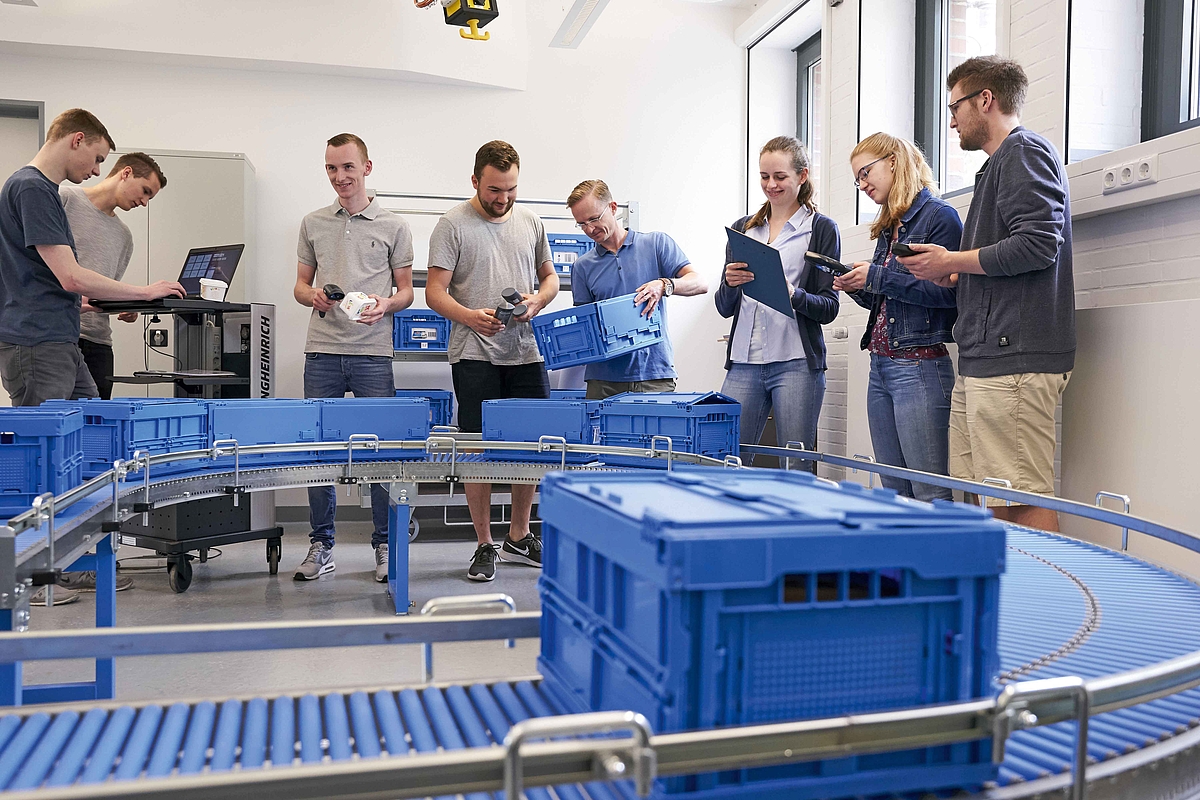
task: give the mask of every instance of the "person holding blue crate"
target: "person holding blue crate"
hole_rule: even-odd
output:
[[[805,255],[809,249],[835,260],[840,259],[840,233],[834,220],[817,212],[807,150],[800,141],[787,135],[769,140],[760,151],[760,183],[767,200],[755,214],[738,219],[731,228],[779,250],[795,319],[745,295],[742,287],[755,279],[745,263],[732,262],[728,249],[724,275],[715,296],[718,313],[733,320],[727,346],[726,376],[721,392],[741,402],[741,444],[757,444],[765,428],[768,412],[773,412],[779,446],[798,441],[809,449],[816,449],[818,422],[825,391],[826,349],[821,326],[833,322],[839,311],[838,293],[832,288],[833,276],[817,268]]]
[[[850,159],[857,187],[881,208],[869,231],[877,243],[871,262],[856,262],[850,272],[835,279],[833,285],[871,313],[859,347],[870,352],[871,364],[867,395],[867,413],[875,459],[886,464],[939,474],[947,474],[950,401],[955,381],[954,368],[945,343],[952,341],[952,328],[957,316],[956,288],[918,279],[896,260],[894,249],[913,243],[932,243],[958,251],[963,227],[956,209],[931,193],[937,188],[930,168],[916,144],[880,131],[856,145]],[[903,495],[927,501],[952,498],[951,489],[881,475],[883,485]]]
[[[338,199],[331,205],[308,214],[301,223],[298,245],[298,273],[293,296],[301,305],[312,308],[305,351],[304,398],[342,398],[348,392],[357,397],[394,397],[392,314],[409,307],[413,300],[412,274],[413,244],[408,222],[384,208],[368,192],[364,182],[372,167],[364,140],[353,134],[341,133],[327,141],[325,170]],[[332,554],[335,539],[336,490],[331,485],[308,488],[311,528],[309,552],[294,574],[294,580],[313,580],[336,569]],[[375,553],[375,580],[387,581],[388,493],[383,484],[371,484],[373,530],[371,540]],[[332,284],[351,292],[364,292],[373,302],[352,319],[320,288]]]
[[[692,267],[688,258],[669,235],[659,232],[642,233],[625,228],[616,215],[618,206],[604,180],[586,180],[577,185],[568,196],[567,204],[578,227],[596,243],[595,248],[577,258],[572,269],[572,293],[575,306],[635,293],[634,303],[642,305],[642,315],[648,317],[660,306],[663,330],[667,327],[665,298],[673,295],[692,296],[704,294],[708,288],[702,276]],[[587,387],[586,399],[599,401],[623,392],[671,392],[675,390],[677,377],[669,335],[662,342],[602,362],[587,364],[584,377]]]

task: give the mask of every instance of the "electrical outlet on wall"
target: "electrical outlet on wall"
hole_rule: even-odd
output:
[[[1156,183],[1158,174],[1158,154],[1152,154],[1145,157],[1107,168],[1102,172],[1102,193],[1106,195],[1125,190]]]

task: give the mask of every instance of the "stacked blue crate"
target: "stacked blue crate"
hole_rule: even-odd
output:
[[[595,243],[586,234],[550,234],[548,238],[550,246],[553,266],[558,275],[569,278],[571,274],[575,263],[579,257],[595,247]]]
[[[0,519],[6,519],[29,510],[34,499],[42,493],[51,492],[57,496],[82,484],[83,450],[82,433],[84,425],[83,415],[75,408],[0,408]]]
[[[662,329],[661,308],[657,306],[648,318],[641,315],[644,304],[634,304],[633,293],[593,303],[584,304],[560,311],[539,313],[531,322],[538,348],[544,358],[547,369],[557,369],[606,360],[662,342],[666,332]]]
[[[416,351],[445,352],[448,348],[450,325],[449,320],[428,309],[409,308],[393,315],[393,340],[394,351]]]
[[[351,435],[375,435],[381,441],[401,441],[424,440],[429,436],[431,412],[429,400],[423,397],[355,397],[317,400],[321,408],[320,437],[324,442],[347,441]],[[325,461],[347,461],[346,451],[324,451],[320,458]],[[398,456],[395,451],[380,450],[378,454],[365,454],[367,458]],[[356,459],[360,457],[361,451],[356,451]]]
[[[241,447],[262,444],[284,444],[316,442],[320,434],[320,405],[314,400],[268,398],[219,400],[209,402],[209,446],[217,441],[235,439]],[[316,461],[317,450],[290,453],[239,455],[240,466],[263,466],[300,460],[306,452]],[[224,469],[232,465],[233,459],[231,455],[219,458],[218,466]]]
[[[485,401],[482,405],[482,433],[484,441],[537,442],[542,436],[561,437],[571,444],[594,444],[598,436],[596,417],[600,403],[595,401],[515,398],[511,399]],[[526,460],[561,461],[563,452],[559,449],[537,454],[531,451],[486,451],[492,457]],[[570,453],[566,456],[569,462],[578,462],[592,459],[590,455]]]
[[[47,401],[42,407],[71,407],[79,409],[84,414],[84,426],[82,434],[84,454],[83,477],[89,479],[110,469],[116,459],[129,460],[138,450],[156,454],[206,449],[209,445],[208,428],[208,405],[202,400],[163,398],[117,398],[110,400],[92,399]],[[153,467],[152,473],[172,474],[202,466],[201,461],[182,461]]]
[[[559,400],[582,400],[586,399],[586,389],[551,389],[549,398]]]
[[[645,714],[659,733],[881,711],[990,696],[998,662],[998,596],[1005,558],[1005,529],[983,510],[964,505],[915,503],[855,484],[833,485],[805,473],[685,467],[670,473],[558,474],[547,476],[541,487],[544,553],[540,673],[564,712],[630,709]],[[715,798],[831,798],[983,784],[996,774],[987,741],[660,780],[655,795]]]
[[[430,426],[452,426],[454,407],[454,396],[452,391],[437,389],[397,389],[395,393],[396,397],[411,397],[428,399],[430,404]]]
[[[651,447],[653,443],[660,450],[668,449],[664,441],[653,442],[653,436],[665,436],[671,438],[671,450],[722,459],[728,455],[738,455],[740,448],[740,404],[731,398],[715,392],[701,393],[625,393],[604,401],[599,409],[600,443],[609,446],[634,447]]]

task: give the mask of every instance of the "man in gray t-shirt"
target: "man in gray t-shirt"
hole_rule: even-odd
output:
[[[392,337],[393,313],[407,308],[413,301],[412,274],[413,249],[411,233],[406,220],[382,208],[368,193],[364,183],[372,168],[365,143],[357,136],[344,132],[328,140],[324,167],[338,198],[333,204],[306,215],[301,224],[298,245],[298,272],[293,294],[298,303],[312,308],[305,351],[304,388],[305,398],[341,398],[348,392],[357,397],[390,397],[395,395]],[[311,550],[293,575],[296,580],[313,580],[336,569],[332,555],[335,538],[336,493],[331,485],[309,488]],[[387,581],[388,492],[382,484],[371,485],[373,533],[377,582]],[[363,292],[376,302],[353,321],[323,290],[331,283],[346,293]]]
[[[551,302],[560,290],[542,220],[525,208],[515,206],[520,160],[512,145],[494,140],[478,150],[472,180],[476,196],[445,213],[431,235],[426,300],[431,309],[452,321],[449,352],[461,431],[481,432],[483,401],[519,397],[548,398],[550,382],[528,321]],[[512,485],[512,520],[507,539],[498,549],[491,540],[491,484],[467,484],[465,490],[478,544],[467,574],[471,580],[493,581],[497,549],[501,559],[541,567],[541,541],[528,530],[535,485]],[[520,292],[527,312],[514,318],[507,326],[498,319],[495,309],[504,302],[502,292],[510,287]]]
[[[60,194],[76,243],[78,260],[81,266],[118,281],[124,276],[133,252],[133,238],[129,228],[115,213],[117,209],[128,211],[148,204],[166,186],[166,178],[158,164],[149,155],[134,152],[121,156],[104,181],[86,188],[61,186]],[[111,399],[114,362],[111,327],[108,314],[84,311],[80,315],[79,347],[101,398]],[[123,322],[136,322],[139,316],[134,311],[117,315]]]

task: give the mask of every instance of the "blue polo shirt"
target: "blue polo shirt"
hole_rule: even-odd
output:
[[[599,245],[579,257],[572,267],[571,275],[573,301],[577,305],[634,293],[644,283],[663,278],[675,278],[681,268],[691,263],[670,235],[659,232],[640,233],[630,229],[619,251],[613,253]],[[587,365],[584,379],[618,382],[634,382],[677,377],[669,335],[665,335],[662,343],[638,350],[607,361]],[[661,307],[663,331],[667,331],[667,305],[664,297]]]

